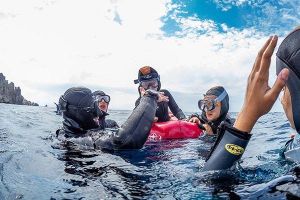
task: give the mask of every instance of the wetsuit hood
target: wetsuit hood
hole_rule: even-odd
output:
[[[219,118],[209,123],[212,127],[214,133],[216,133],[216,130],[220,123],[225,120],[229,110],[229,97],[227,93],[225,97],[221,102],[221,109]],[[208,95],[213,95],[217,97],[221,95],[225,91],[224,87],[220,86],[217,86],[210,89],[206,92],[205,96]],[[203,111],[201,117],[204,121],[208,122],[207,118],[206,117],[206,113],[207,112]]]
[[[298,29],[289,34],[281,43],[276,54],[277,58],[276,59],[276,74],[278,75],[282,69],[287,68],[290,70],[289,77],[287,81],[287,86],[290,92],[291,98],[293,117],[295,127],[298,133],[300,133],[300,103],[299,105],[300,99],[300,30]]]
[[[106,93],[100,90],[98,90],[92,93],[94,96],[108,96]]]
[[[104,114],[98,107],[93,97],[92,92],[88,88],[82,87],[72,87],[67,90],[59,99],[59,105],[60,109],[63,113],[64,122],[64,126],[68,127],[68,129],[75,129],[80,132],[81,128],[83,130],[87,130],[95,128],[99,126],[97,122],[93,121],[96,116],[102,117]]]

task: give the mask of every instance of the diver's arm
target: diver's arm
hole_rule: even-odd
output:
[[[219,136],[204,167],[204,170],[218,170],[230,168],[242,155],[246,147],[251,136],[250,133],[257,120],[263,115],[269,112],[276,100],[288,77],[289,72],[287,69],[283,69],[278,76],[276,81],[272,88],[268,86],[269,72],[271,57],[276,46],[277,40],[277,35],[269,38],[259,53],[254,64],[248,79],[247,87],[243,107],[236,120],[232,128],[228,126],[223,126]]]
[[[169,100],[168,104],[171,111],[174,115],[177,118],[181,120],[181,119],[185,119],[186,117],[183,112],[179,107],[171,94],[168,90],[162,89],[164,90],[160,90],[160,92],[163,92],[165,96],[168,96]]]
[[[116,149],[138,149],[142,148],[148,137],[154,118],[157,105],[157,101],[155,96],[144,95],[141,99],[139,104],[132,113],[116,134],[115,134],[113,139],[114,145]]]
[[[278,37],[274,36],[269,38],[263,47],[259,52],[250,74],[248,78],[248,81],[246,89],[246,93],[243,106],[234,124],[234,127],[242,131],[250,133],[253,127],[258,119],[265,114],[269,112],[276,100],[279,94],[286,83],[289,73],[288,69],[283,69],[279,74],[274,84],[271,88],[268,83],[269,77],[269,70],[271,61],[271,57],[276,46]]]
[[[133,111],[129,117],[117,132],[110,137],[105,139],[104,140],[100,138],[99,140],[95,141],[95,145],[97,149],[113,150],[128,149],[138,149],[142,148],[148,137],[153,122],[156,109],[157,105],[157,94],[145,94],[141,99],[139,104]]]
[[[140,96],[135,102],[135,107],[137,107],[139,105],[141,98]]]
[[[204,170],[216,170],[227,169],[231,167],[235,164],[235,162],[239,160],[243,154],[246,147],[251,137],[251,134],[246,133],[229,126],[228,124],[223,124],[219,130],[218,138],[217,139],[207,159],[207,161],[204,166]]]

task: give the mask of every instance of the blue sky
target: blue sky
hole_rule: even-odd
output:
[[[240,31],[246,28],[252,28],[257,31],[259,31],[267,35],[274,33],[281,35],[285,33],[289,28],[295,26],[299,21],[299,2],[295,0],[288,1],[284,0],[251,0],[249,1],[243,0],[190,0],[186,1],[182,0],[173,0],[172,4],[178,6],[175,8],[170,10],[166,16],[162,17],[162,19],[165,23],[162,29],[166,32],[167,35],[176,35],[176,32],[182,31],[177,19],[180,18],[196,17],[194,18],[201,21],[206,20],[212,21],[215,25],[214,28],[220,32],[226,32],[223,27],[224,25],[228,28],[233,28]],[[205,34],[205,31],[199,31],[199,34]]]
[[[103,90],[112,96],[111,109],[133,109],[135,100],[138,96],[137,86],[132,83],[136,78],[139,67],[149,65],[155,68],[160,74],[163,88],[169,89],[174,95],[180,107],[185,111],[197,111],[197,100],[211,87],[223,84],[230,96],[230,111],[239,111],[242,105],[247,78],[258,51],[268,37],[273,34],[279,35],[279,42],[290,31],[300,23],[300,8],[298,0],[285,0],[273,1],[253,0],[249,1],[241,0],[187,0],[132,0],[128,1],[116,0],[26,0],[2,0],[0,4],[0,71],[11,81],[22,88],[22,94],[29,100],[44,104],[52,105],[66,89],[72,86],[85,86],[95,90]],[[270,71],[270,86],[275,80],[275,66],[273,61]],[[282,111],[281,105],[277,102],[273,111]]]

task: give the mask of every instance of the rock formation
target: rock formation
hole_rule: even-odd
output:
[[[38,104],[27,100],[21,95],[21,91],[20,87],[15,87],[14,83],[12,82],[8,83],[8,82],[5,77],[1,72],[0,74],[0,103],[16,104],[21,105],[27,105],[38,106]]]

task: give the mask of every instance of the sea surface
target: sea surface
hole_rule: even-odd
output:
[[[151,143],[147,143],[143,149],[139,150],[124,151],[112,154],[95,151],[63,150],[55,147],[56,140],[53,136],[62,123],[62,116],[54,114],[55,108],[45,107],[36,107],[0,104],[0,199],[115,199],[236,199],[240,198],[285,199],[287,193],[280,193],[264,189],[268,182],[291,173],[296,164],[285,161],[280,155],[280,150],[293,132],[289,125],[284,113],[270,113],[260,119],[252,131],[253,135],[244,155],[235,170],[204,172],[202,170],[206,157],[212,144],[211,138],[203,137],[198,139],[174,140]],[[122,124],[129,115],[131,111],[111,110],[109,117]],[[236,117],[236,113],[231,113],[232,117]]]

